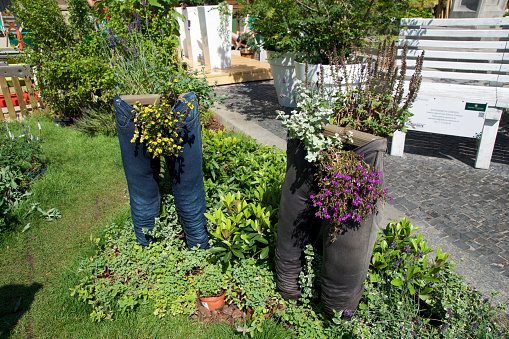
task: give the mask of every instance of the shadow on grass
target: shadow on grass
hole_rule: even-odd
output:
[[[27,312],[28,312],[32,304],[36,294],[43,286],[41,283],[33,283],[30,285],[7,285],[0,287],[0,338],[10,338],[11,332],[17,324],[21,317]],[[28,337],[31,337],[30,328],[29,325],[26,329]]]

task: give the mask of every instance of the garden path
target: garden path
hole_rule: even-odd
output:
[[[500,293],[495,300],[504,303],[509,303],[509,115],[504,113],[497,138],[490,170],[473,169],[477,144],[474,139],[415,132],[408,132],[404,157],[386,156],[385,161],[385,185],[394,199],[384,210],[384,225],[391,220],[406,217],[414,222],[428,242],[429,246],[435,249],[441,247],[443,251],[450,254],[450,260],[458,264],[456,271],[464,276],[469,284],[479,289],[487,296],[493,289]],[[292,110],[279,105],[272,80],[216,87],[216,93],[229,93],[229,97],[220,105],[216,105],[216,117],[224,125],[252,136],[260,142],[286,149],[286,131],[278,120],[276,110],[283,110],[288,113]]]

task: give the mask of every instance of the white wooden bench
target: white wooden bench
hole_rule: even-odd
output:
[[[412,125],[408,125],[408,130],[412,130],[474,138],[479,138],[475,167],[485,169],[489,168],[503,108],[509,108],[509,17],[504,18],[446,19],[424,19],[420,18],[402,19],[399,42],[401,46],[408,44],[407,62],[408,66],[407,75],[411,75],[416,57],[425,51],[422,75],[423,80],[416,100],[410,110],[414,115],[411,119]],[[396,132],[393,137],[391,155],[402,156],[406,133]]]

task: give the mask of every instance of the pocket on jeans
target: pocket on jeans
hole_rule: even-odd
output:
[[[132,120],[133,114],[131,111],[133,108],[131,107],[120,98],[115,98],[114,104],[116,113],[115,116],[116,127],[119,132],[125,132],[129,129],[131,120]]]

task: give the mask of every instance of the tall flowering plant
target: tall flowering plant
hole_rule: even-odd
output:
[[[319,193],[310,197],[313,202],[313,206],[317,208],[316,216],[322,219],[331,220],[335,226],[334,235],[337,231],[342,232],[341,226],[344,221],[360,221],[365,219],[372,211],[376,209],[376,204],[379,199],[384,200],[388,198],[388,190],[382,188],[382,171],[372,171],[369,166],[362,159],[362,155],[358,155],[351,151],[340,150],[332,148],[322,153],[322,159],[319,163],[318,181]]]

